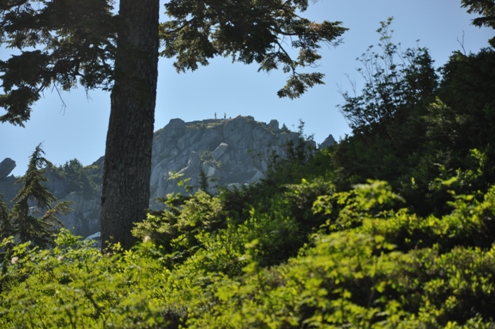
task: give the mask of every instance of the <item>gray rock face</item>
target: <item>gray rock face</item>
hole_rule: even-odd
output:
[[[1,180],[7,177],[12,171],[16,166],[16,165],[15,161],[10,158],[5,158],[0,164],[0,180]]]
[[[273,120],[268,124],[256,122],[252,116],[238,117],[231,119],[208,120],[186,123],[179,119],[174,119],[166,126],[155,133],[153,145],[153,153],[151,183],[151,208],[159,208],[159,204],[153,200],[174,192],[184,192],[182,188],[177,188],[177,180],[170,180],[171,173],[178,173],[193,189],[198,187],[198,180],[201,171],[209,178],[211,190],[214,193],[216,185],[242,184],[256,182],[263,178],[266,171],[271,154],[275,153],[281,157],[285,156],[285,146],[290,141],[296,142],[299,135],[295,133],[280,132],[278,121]]]
[[[100,198],[84,198],[80,193],[72,192],[56,202],[67,201],[71,201],[72,203],[71,207],[73,211],[66,215],[58,216],[58,219],[64,224],[64,228],[68,229],[76,235],[87,236],[100,230],[100,224],[99,220],[100,216]]]
[[[268,124],[255,121],[252,116],[238,117],[231,119],[205,120],[185,123],[182,119],[173,119],[163,128],[155,132],[153,141],[152,158],[150,208],[155,209],[162,209],[162,203],[156,198],[162,198],[171,193],[188,193],[185,187],[176,185],[180,179],[194,191],[199,187],[201,171],[208,180],[210,192],[215,192],[218,186],[240,186],[258,181],[263,178],[268,166],[271,156],[275,154],[283,158],[286,154],[286,146],[289,141],[296,142],[299,137],[298,133],[279,130],[279,121],[273,120]],[[71,190],[69,183],[47,170],[47,188],[61,201],[72,201],[73,213],[59,217],[65,227],[77,235],[87,236],[99,231],[100,199],[101,188],[96,195],[84,196]],[[14,185],[15,177],[0,178],[0,192],[12,198],[20,188],[19,184]],[[101,157],[92,166],[101,167],[103,162]],[[7,161],[5,168],[11,168],[11,162]],[[314,141],[307,141],[314,147]],[[177,176],[181,178],[170,179]]]
[[[13,176],[9,176],[0,180],[0,193],[1,195],[2,193],[3,201],[7,203],[7,205],[11,207],[12,205],[10,201],[16,196],[19,191],[21,187],[21,185],[20,184],[16,184],[17,178]]]
[[[323,149],[330,147],[336,144],[336,142],[333,136],[331,134],[320,144],[320,148]]]

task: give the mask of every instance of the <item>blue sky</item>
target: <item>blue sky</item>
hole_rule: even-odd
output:
[[[158,93],[155,121],[155,130],[162,128],[174,117],[189,121],[213,118],[215,113],[220,117],[234,117],[238,115],[252,115],[257,121],[269,122],[272,118],[296,130],[300,120],[305,121],[305,134],[314,135],[315,142],[320,143],[331,133],[337,140],[352,132],[336,106],[344,102],[338,90],[352,90],[349,79],[354,80],[359,90],[363,82],[356,70],[361,64],[356,60],[369,46],[378,42],[379,36],[376,31],[382,21],[393,15],[394,40],[401,43],[403,48],[419,46],[428,48],[437,67],[443,65],[453,51],[462,49],[461,42],[466,52],[475,52],[488,45],[487,40],[494,35],[493,30],[470,26],[473,17],[460,7],[460,1],[444,0],[359,0],[337,1],[322,0],[311,4],[309,10],[303,15],[317,22],[322,20],[341,21],[349,30],[343,35],[343,44],[335,48],[325,46],[321,49],[322,59],[317,70],[326,74],[325,85],[315,87],[297,100],[279,99],[275,93],[285,84],[285,76],[282,72],[258,73],[255,65],[232,64],[230,58],[219,58],[212,60],[209,66],[184,74],[177,74],[172,66],[173,60],[160,59]],[[75,157],[85,165],[90,164],[104,154],[105,142],[110,106],[108,93],[96,90],[87,92],[82,88],[59,94],[56,90],[46,91],[42,99],[34,105],[31,120],[26,123],[24,128],[5,123],[0,125],[0,161],[9,156],[18,164],[12,174],[22,175],[27,167],[28,158],[38,144],[42,143],[48,159],[58,166]],[[6,59],[11,50],[1,48],[0,58]]]

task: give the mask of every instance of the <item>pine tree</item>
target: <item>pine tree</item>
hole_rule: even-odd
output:
[[[12,235],[13,232],[11,222],[9,216],[9,211],[6,204],[3,199],[3,196],[0,192],[0,241]]]
[[[69,206],[71,202],[65,201],[52,206],[52,203],[56,201],[55,197],[42,183],[47,181],[45,171],[42,166],[52,164],[43,157],[44,152],[41,148],[41,145],[38,145],[30,158],[27,171],[24,176],[20,177],[16,183],[22,183],[23,186],[13,200],[15,203],[10,213],[12,221],[13,232],[19,239],[21,243],[31,241],[32,244],[43,248],[49,246],[53,241],[53,236],[63,224],[56,218],[56,214],[66,214],[71,211]],[[34,202],[38,209],[46,212],[39,218],[35,217],[30,211],[30,202]]]
[[[174,65],[178,71],[193,70],[215,56],[231,56],[234,61],[259,64],[259,70],[268,71],[280,68],[289,75],[286,85],[277,92],[280,97],[296,98],[312,86],[323,83],[323,74],[300,72],[300,68],[314,65],[322,57],[317,53],[322,43],[334,43],[345,31],[340,22],[315,23],[298,15],[308,8],[308,0],[264,1],[170,0],[164,5],[171,21],[159,25],[159,0],[119,0],[119,15],[114,15],[111,0],[22,0],[24,1],[0,1],[0,42],[12,48],[20,50],[20,54],[0,62],[0,77],[5,94],[0,96],[0,105],[8,112],[0,117],[0,121],[21,125],[29,119],[32,104],[38,100],[45,89],[56,86],[68,91],[79,83],[88,89],[100,87],[111,91],[111,110],[106,146],[103,176],[101,224],[103,249],[108,242],[120,242],[125,249],[131,246],[134,240],[131,231],[134,223],[145,218],[145,210],[149,204],[149,189],[152,145],[159,55],[178,58]],[[287,48],[295,48],[298,52],[295,58]],[[159,53],[160,42],[166,47]]]
[[[9,216],[9,211],[6,204],[3,200],[3,196],[4,195],[0,194],[0,243],[4,244],[0,248],[0,254],[1,274],[3,275],[6,273],[9,259],[10,260],[13,244],[7,241],[7,237],[8,238],[13,235],[13,230]],[[3,283],[0,277],[0,293],[3,289]]]

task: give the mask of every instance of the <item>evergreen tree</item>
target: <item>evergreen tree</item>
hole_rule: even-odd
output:
[[[313,65],[321,57],[317,52],[321,43],[332,43],[346,31],[338,22],[315,23],[298,15],[308,8],[308,0],[262,1],[171,0],[164,5],[172,20],[159,26],[159,0],[120,0],[118,15],[112,15],[111,0],[56,0],[46,1],[26,0],[22,1],[2,1],[0,5],[0,42],[22,51],[6,61],[0,61],[1,80],[6,94],[0,96],[0,106],[8,111],[0,117],[0,121],[21,125],[29,119],[31,106],[46,88],[53,86],[68,90],[79,82],[86,88],[104,87],[111,90],[111,112],[107,137],[103,177],[101,225],[103,246],[108,242],[121,242],[124,247],[130,247],[134,240],[131,233],[133,223],[143,219],[149,202],[149,185],[155,102],[156,98],[158,56],[177,57],[175,66],[178,71],[195,70],[199,64],[208,65],[208,59],[218,55],[232,56],[233,60],[245,63],[257,62],[262,70],[269,71],[281,67],[284,72],[291,73],[286,85],[277,93],[281,97],[297,98],[309,87],[323,83],[321,73],[300,73],[297,68]],[[291,38],[290,46],[299,50],[298,58],[291,58],[283,38]],[[160,37],[166,48],[159,54]]]
[[[22,243],[29,241],[34,245],[44,248],[53,242],[53,236],[58,230],[61,225],[60,221],[56,218],[56,214],[65,214],[71,211],[69,206],[71,202],[65,201],[52,206],[52,203],[57,200],[54,196],[42,183],[47,181],[42,166],[51,163],[43,157],[44,152],[39,144],[31,156],[26,174],[18,179],[17,183],[21,183],[24,185],[13,200],[15,203],[10,213],[12,220],[13,231]],[[29,202],[34,202],[39,210],[46,210],[42,217],[37,218],[30,213]]]
[[[0,192],[0,241],[12,235],[12,229],[11,222],[9,216],[9,212],[6,204],[3,199],[3,196]]]
[[[0,243],[5,243],[4,247],[0,247],[0,253],[1,275],[5,274],[7,270],[7,263],[10,257],[12,245],[10,243],[6,243],[6,239],[12,235],[13,233],[12,227],[9,216],[9,212],[6,204],[3,200],[3,196],[0,192]],[[3,289],[2,281],[0,278],[0,293]]]
[[[407,200],[410,207],[420,215],[435,214],[441,216],[451,211],[445,202],[452,198],[448,190],[461,194],[479,194],[478,190],[484,192],[495,182],[494,124],[495,84],[495,53],[492,48],[482,49],[479,53],[466,55],[457,51],[453,53],[448,62],[439,69],[441,76],[437,76],[427,49],[408,49],[403,53],[399,53],[400,48],[392,43],[388,31],[390,21],[382,23],[380,43],[384,52],[379,54],[369,50],[362,58],[366,81],[363,91],[356,96],[344,95],[346,103],[341,107],[353,130],[353,136],[346,136],[335,149],[334,160],[337,176],[335,183],[339,189],[346,189],[353,185],[364,182],[369,178],[386,180],[402,196]],[[456,184],[442,185],[439,179],[446,179],[456,177]]]

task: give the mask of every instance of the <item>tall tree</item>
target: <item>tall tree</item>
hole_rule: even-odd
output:
[[[41,183],[47,181],[44,172],[43,166],[51,163],[43,157],[44,152],[39,144],[33,153],[30,157],[28,168],[24,176],[20,177],[16,183],[23,183],[23,186],[13,200],[15,203],[10,213],[12,224],[13,232],[19,239],[23,243],[29,241],[34,245],[45,247],[53,242],[53,236],[58,230],[61,224],[56,217],[57,214],[65,214],[71,211],[69,201],[62,202],[52,205],[56,200],[55,196]],[[30,213],[29,202],[34,202],[39,210],[45,210],[45,212],[39,219]]]
[[[120,243],[125,247],[131,246],[133,241],[132,231],[133,223],[145,219],[145,211],[149,206],[152,144],[157,81],[158,51],[159,42],[158,33],[159,0],[142,0],[138,2],[131,0],[121,0],[119,14],[123,23],[118,38],[115,65],[115,82],[111,94],[111,113],[107,136],[103,178],[101,221],[102,242],[105,247],[107,241]]]
[[[203,0],[171,0],[164,5],[171,21],[159,24],[159,0],[120,0],[118,16],[112,14],[110,0],[8,0],[0,2],[0,40],[10,47],[20,49],[22,53],[0,63],[1,78],[5,94],[0,97],[0,105],[8,111],[0,117],[0,121],[21,125],[29,118],[30,108],[46,87],[53,86],[68,90],[79,81],[86,88],[102,87],[111,89],[111,112],[106,146],[102,198],[102,237],[104,249],[107,241],[120,242],[126,248],[132,245],[131,228],[134,222],[143,220],[149,200],[149,186],[158,56],[176,57],[175,67],[178,71],[195,70],[199,64],[207,65],[210,58],[219,55],[232,57],[233,61],[259,64],[261,70],[269,71],[281,67],[283,71],[290,74],[287,83],[277,94],[281,97],[297,98],[310,87],[323,83],[323,74],[300,72],[299,68],[314,64],[320,57],[318,51],[322,43],[334,43],[346,30],[337,22],[316,23],[297,15],[308,8],[308,0]],[[160,53],[158,47],[161,40],[165,47]],[[295,55],[286,45],[299,50]]]
[[[6,239],[13,235],[13,230],[10,219],[9,215],[9,211],[6,204],[3,199],[3,195],[0,193],[0,262],[2,269],[1,274],[4,275],[7,270],[7,263],[11,255],[13,244]],[[0,293],[3,289],[3,283],[0,278]]]
[[[11,222],[9,216],[9,211],[6,204],[3,199],[3,196],[0,192],[0,241],[12,235],[13,233]]]

